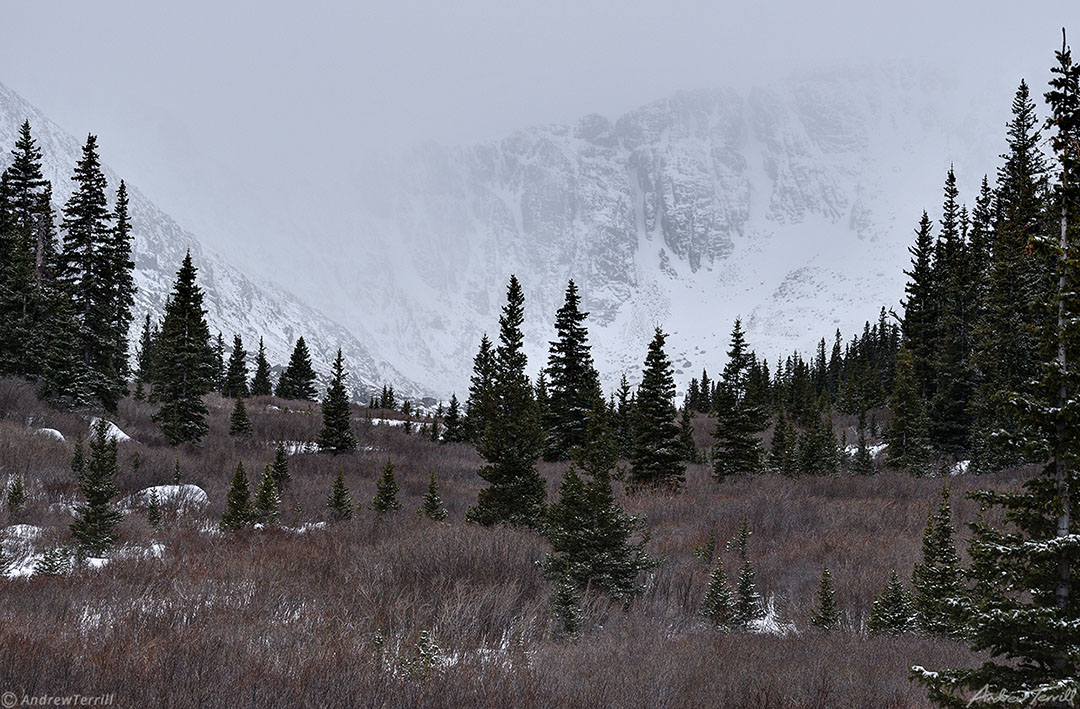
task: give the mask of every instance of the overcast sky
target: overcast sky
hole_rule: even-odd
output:
[[[679,89],[739,84],[787,73],[793,68],[885,60],[956,65],[981,82],[1000,75],[1012,87],[1021,74],[1038,74],[1039,93],[1063,24],[1072,24],[1080,34],[1080,2],[1064,0],[1031,3],[1021,11],[1016,0],[785,2],[716,0],[590,1],[455,0],[370,2],[190,0],[180,3],[134,1],[6,2],[0,27],[0,79],[75,135],[97,132],[106,161],[182,220],[203,199],[222,199],[222,184],[241,180],[274,193],[286,190],[291,175],[311,179],[339,176],[366,150],[400,146],[426,139],[457,143],[497,137],[528,124],[569,121],[592,111],[611,116]]]

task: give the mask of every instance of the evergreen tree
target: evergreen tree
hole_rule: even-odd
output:
[[[64,289],[56,284],[47,284],[43,292],[44,313],[41,331],[44,344],[40,353],[40,390],[42,398],[57,406],[73,409],[90,404],[94,398],[93,382],[94,377],[81,356],[79,335],[80,329],[73,303]]]
[[[270,365],[266,356],[262,337],[260,337],[259,342],[255,365],[255,372],[251,382],[250,392],[252,396],[268,396],[272,394],[271,373]]]
[[[894,569],[891,574],[888,585],[874,600],[871,613],[866,622],[866,630],[871,635],[899,635],[912,631],[915,627],[915,621],[916,615],[910,595],[903,585]]]
[[[736,585],[736,594],[733,617],[734,627],[747,628],[751,622],[764,618],[764,610],[761,597],[756,591],[755,574],[753,567],[748,558],[744,557]]]
[[[413,414],[411,402],[407,400],[403,402],[401,409],[403,415],[402,428],[405,435],[411,435],[413,428]]]
[[[107,184],[97,151],[96,136],[89,135],[73,174],[74,190],[64,208],[62,227],[65,233],[63,251],[60,259],[59,276],[73,302],[78,326],[78,351],[87,370],[93,395],[108,410],[114,410],[123,392],[121,384],[126,367],[126,338],[123,352],[117,350],[117,344],[128,334],[116,332],[116,294],[125,288],[118,281],[117,259],[130,259],[130,250],[126,256],[121,256],[113,224],[113,214],[108,208],[106,193]]]
[[[20,473],[11,478],[7,491],[6,498],[9,515],[13,518],[19,515],[26,500],[24,481]]]
[[[1058,240],[1032,239],[1033,255],[1041,258],[1045,250],[1057,257],[1056,284],[1047,304],[1053,317],[1040,317],[1035,328],[1042,341],[1041,375],[1032,393],[1019,398],[1018,430],[1011,432],[1013,445],[1019,444],[1030,459],[1046,461],[1045,467],[1015,492],[980,491],[972,495],[986,508],[1001,508],[1006,528],[995,527],[984,519],[973,525],[969,551],[972,562],[970,574],[976,581],[969,631],[973,648],[992,657],[977,668],[930,672],[915,666],[912,674],[929,688],[931,698],[942,705],[960,706],[964,696],[983,688],[1025,701],[1038,696],[1064,706],[1073,703],[1068,694],[1080,689],[1076,678],[1080,669],[1080,594],[1075,593],[1074,580],[1080,573],[1080,527],[1074,513],[1080,493],[1078,442],[1073,432],[1078,418],[1078,371],[1073,362],[1080,348],[1076,315],[1078,308],[1076,288],[1080,267],[1074,243],[1080,197],[1080,65],[1074,64],[1064,39],[1046,98],[1052,112],[1047,126],[1055,128],[1051,141],[1060,169],[1051,207],[1060,217]]]
[[[382,474],[376,482],[376,493],[369,506],[380,516],[384,513],[401,510],[401,502],[396,498],[399,490],[394,473],[394,467],[389,457],[388,458]]]
[[[851,465],[851,472],[860,475],[871,475],[876,472],[873,455],[870,452],[866,434],[865,415],[861,414],[859,418],[859,423],[857,429],[857,447]]]
[[[351,519],[353,514],[353,505],[344,481],[343,473],[339,471],[332,487],[331,493],[328,499],[327,504],[332,519],[338,521]]]
[[[561,634],[574,639],[580,630],[582,620],[580,602],[576,593],[573,582],[569,578],[565,578],[560,581],[552,598],[552,604],[553,614],[558,625],[558,629]]]
[[[892,418],[885,436],[887,461],[889,466],[917,475],[926,474],[932,452],[929,443],[927,428],[928,424],[923,399],[919,396],[911,352],[904,347],[898,356],[894,386],[890,402]]]
[[[77,477],[78,487],[86,503],[75,507],[76,520],[70,524],[70,529],[82,552],[90,556],[100,556],[119,539],[119,535],[115,528],[123,520],[123,514],[111,506],[111,501],[118,493],[114,480],[118,471],[116,438],[108,435],[108,423],[103,419],[97,419],[90,443],[90,456],[81,475]]]
[[[203,294],[196,282],[196,270],[188,252],[179,271],[165,313],[159,338],[154,348],[154,366],[155,388],[162,406],[153,419],[161,423],[167,441],[173,445],[197,441],[207,434],[209,429],[205,419],[208,412],[203,396],[212,390],[214,369],[211,341],[203,307]]]
[[[443,421],[443,434],[441,440],[447,443],[464,441],[466,436],[463,422],[461,416],[459,403],[456,397],[456,394],[452,394],[447,412]]]
[[[445,520],[448,514],[439,495],[438,487],[435,476],[434,470],[431,470],[428,488],[424,496],[420,510],[422,514],[430,519],[437,521]]]
[[[332,377],[322,404],[323,425],[318,442],[320,451],[334,453],[350,452],[356,450],[357,442],[351,428],[351,411],[347,392],[344,383],[347,374],[344,369],[342,352],[339,347],[332,369]]]
[[[679,491],[685,480],[685,471],[677,426],[675,422],[676,412],[674,404],[675,388],[672,365],[664,349],[666,334],[657,326],[646,357],[641,384],[638,389],[634,411],[634,437],[631,455],[631,484],[633,488],[650,487]]]
[[[905,287],[907,298],[902,304],[904,308],[903,330],[904,338],[912,357],[912,372],[919,396],[925,401],[932,395],[934,378],[933,371],[934,349],[937,343],[937,305],[934,298],[937,287],[934,277],[933,261],[934,249],[931,221],[924,210],[916,231],[916,242],[909,250],[912,257],[910,271],[903,271],[909,279]]]
[[[132,226],[128,209],[129,205],[126,184],[122,179],[117,191],[113,217],[113,226],[105,246],[106,279],[110,283],[111,293],[108,312],[108,327],[112,335],[111,352],[116,380],[110,383],[115,387],[116,395],[121,396],[127,391],[127,380],[130,373],[128,335],[133,316],[132,312],[136,287],[134,280],[134,263],[132,259],[133,243],[131,232]]]
[[[213,391],[222,392],[225,386],[226,368],[224,339],[220,330],[212,343],[212,365],[213,369],[212,378]]]
[[[144,384],[153,381],[152,367],[154,342],[150,314],[146,313],[141,334],[136,359],[136,375],[137,391],[142,393]],[[139,400],[144,398],[144,394],[137,394],[135,398]]]
[[[238,463],[226,495],[226,505],[220,523],[222,529],[235,531],[251,525],[254,520],[249,483],[242,462]]]
[[[714,433],[713,464],[713,476],[718,480],[733,474],[754,474],[761,471],[763,459],[762,445],[757,435],[765,428],[763,414],[752,402],[748,394],[748,385],[754,361],[753,353],[748,350],[740,320],[736,319],[732,332],[727,362],[714,400],[717,416],[717,425]]]
[[[549,433],[543,453],[545,460],[565,460],[571,457],[574,447],[582,445],[588,418],[602,399],[599,378],[594,366],[586,328],[584,322],[589,313],[580,311],[580,298],[575,283],[571,279],[566,288],[564,305],[557,311],[555,325],[557,337],[550,345],[548,364],[546,369],[550,402],[544,424]]]
[[[230,422],[229,435],[234,436],[251,436],[254,431],[252,423],[247,413],[243,398],[238,396],[235,400],[234,408],[230,416]]]
[[[773,432],[773,436],[767,462],[768,469],[773,472],[788,476],[794,476],[798,474],[798,462],[796,446],[797,440],[794,428],[784,409],[781,407]]]
[[[818,593],[817,605],[811,617],[811,624],[823,630],[828,631],[838,629],[840,624],[841,616],[835,597],[835,592],[833,588],[831,575],[827,565],[823,565],[821,578]]]
[[[267,526],[276,525],[280,519],[280,508],[281,502],[272,466],[268,464],[265,468],[253,501],[252,512],[252,521]]]
[[[705,596],[702,603],[701,615],[707,619],[717,628],[725,631],[733,628],[736,624],[735,615],[735,600],[726,580],[726,576],[722,562],[718,560],[710,576]]]
[[[494,389],[496,360],[494,350],[486,334],[481,339],[478,351],[474,358],[473,372],[466,404],[465,433],[470,442],[479,445],[484,437],[487,425],[494,415],[495,405]]]
[[[235,334],[232,351],[226,367],[226,371],[221,391],[222,395],[228,398],[240,398],[249,396],[248,377],[248,371],[246,362],[247,354],[243,347],[241,335]]]
[[[148,522],[153,528],[157,529],[161,527],[163,516],[160,503],[160,498],[156,489],[152,489],[149,496],[146,513]]]
[[[274,459],[271,464],[271,469],[279,494],[287,488],[291,480],[289,469],[287,452],[283,443],[279,442],[276,447]]]
[[[609,475],[616,463],[616,445],[604,421],[606,412],[602,403],[598,403],[587,422],[582,445],[575,448],[575,461],[567,468],[560,485],[560,498],[548,508],[545,518],[544,532],[553,549],[541,563],[541,568],[550,579],[568,579],[582,589],[591,588],[600,590],[619,600],[628,601],[642,591],[635,583],[641,572],[655,567],[660,563],[643,552],[647,537],[634,539],[641,526],[640,521],[624,512],[615,499]]]
[[[58,546],[54,546],[44,551],[41,558],[34,566],[34,573],[37,575],[54,577],[63,575],[70,571],[72,564],[72,557],[70,552],[62,547]]]
[[[279,378],[275,395],[281,398],[288,399],[310,401],[315,401],[316,395],[315,385],[316,375],[312,367],[309,352],[303,337],[299,337],[295,345],[287,367]]]
[[[682,460],[689,463],[696,463],[698,460],[698,453],[694,437],[694,432],[692,418],[688,404],[684,404],[681,411],[679,423],[679,442],[682,449]]]
[[[624,372],[621,376],[620,385],[616,393],[616,401],[614,427],[620,458],[627,458],[631,456],[635,438],[634,431],[634,420],[635,400],[632,393]]]
[[[546,492],[545,482],[535,467],[542,445],[542,432],[538,418],[532,387],[526,374],[527,359],[523,349],[524,294],[516,277],[511,275],[507,290],[507,302],[501,313],[499,344],[496,349],[492,390],[492,416],[486,423],[485,435],[477,450],[487,463],[477,474],[490,485],[480,491],[476,505],[469,511],[471,520],[487,526],[500,523],[531,527],[539,526]]]
[[[954,546],[952,516],[949,500],[949,489],[947,485],[942,488],[941,500],[937,513],[929,514],[923,541],[923,557],[921,562],[915,565],[912,577],[913,599],[917,626],[925,633],[956,637],[960,636],[964,629],[965,592],[960,561]]]

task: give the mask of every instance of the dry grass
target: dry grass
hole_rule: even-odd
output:
[[[366,509],[354,520],[300,533],[279,528],[225,536],[205,529],[220,516],[226,484],[239,459],[253,479],[273,455],[273,441],[313,441],[320,425],[318,406],[267,398],[249,403],[257,436],[242,442],[225,435],[231,402],[211,396],[211,434],[200,446],[165,447],[147,404],[126,400],[113,420],[138,442],[121,444],[121,494],[170,481],[178,458],[184,481],[204,487],[212,502],[203,515],[170,516],[161,531],[152,530],[137,510],[122,523],[123,543],[135,548],[164,542],[164,557],[116,559],[103,569],[62,577],[0,580],[0,689],[35,695],[115,692],[118,706],[264,707],[268,706],[869,707],[926,706],[924,694],[906,679],[909,665],[946,666],[975,660],[960,644],[926,638],[870,639],[857,630],[892,568],[907,576],[918,555],[927,512],[936,505],[942,481],[887,474],[870,477],[710,479],[707,466],[690,466],[686,492],[674,497],[646,495],[621,499],[631,512],[645,517],[652,535],[648,550],[665,561],[646,581],[646,592],[626,610],[595,599],[586,605],[586,630],[575,643],[552,637],[548,601],[552,590],[535,569],[547,546],[536,534],[508,529],[486,529],[463,523],[467,506],[476,499],[478,458],[469,446],[440,446],[394,427],[369,425],[359,409],[355,426],[362,450],[350,456],[293,455],[282,523],[290,527],[325,519],[325,502],[333,477],[342,470],[355,502],[369,500],[387,455],[395,462],[404,510],[381,521]],[[75,501],[76,489],[67,468],[74,436],[89,429],[84,416],[53,412],[39,404],[27,384],[0,379],[0,483],[16,472],[26,478],[31,501],[17,520],[0,512],[0,523],[25,522],[49,527],[48,540],[66,540],[67,512],[55,503]],[[738,561],[722,548],[745,516],[753,531],[751,550],[760,590],[800,632],[783,636],[715,633],[698,620],[698,607],[711,566],[692,552],[713,532],[730,571]],[[829,563],[848,625],[843,632],[825,635],[807,630],[822,562]],[[422,630],[434,630],[447,664],[423,677],[394,671],[397,655],[408,655]],[[961,493],[976,486],[1015,487],[1023,477],[1019,473],[951,480],[959,519],[971,520],[975,511]],[[435,470],[450,518],[434,524],[416,515],[430,470]],[[545,464],[541,466],[553,494],[562,466]],[[35,433],[40,426],[58,429],[66,442]],[[712,427],[700,419],[699,433]]]

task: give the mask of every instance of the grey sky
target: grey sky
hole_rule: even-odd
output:
[[[462,0],[455,2],[310,2],[191,0],[181,3],[105,0],[93,3],[36,1],[6,4],[0,26],[0,79],[74,134],[99,133],[105,159],[183,221],[204,200],[228,198],[221,189],[235,183],[239,191],[285,193],[293,176],[314,182],[343,175],[365,150],[399,146],[430,138],[451,143],[498,137],[523,125],[570,120],[593,111],[613,115],[679,89],[738,84],[808,66],[866,61],[939,62],[957,64],[978,82],[1013,87],[1021,74],[1039,75],[1034,88],[1039,92],[1063,23],[1080,32],[1080,7],[1072,0],[1052,0],[1021,10],[1015,0],[874,2],[870,0],[819,3],[668,0],[641,2]]]

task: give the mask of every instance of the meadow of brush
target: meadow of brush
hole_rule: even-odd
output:
[[[463,521],[482,484],[475,473],[481,461],[469,445],[440,444],[370,420],[399,414],[354,410],[360,451],[343,457],[300,452],[290,457],[291,483],[283,495],[281,526],[230,534],[217,530],[229,479],[240,460],[255,484],[277,441],[314,441],[322,422],[318,405],[257,397],[248,403],[256,434],[247,440],[227,436],[230,401],[211,396],[211,434],[198,446],[169,448],[151,417],[154,407],[127,398],[109,418],[134,440],[120,444],[119,506],[127,510],[118,547],[107,564],[56,577],[33,575],[0,579],[0,690],[18,697],[115,694],[114,706],[236,707],[407,706],[444,707],[926,707],[925,693],[907,679],[912,663],[934,668],[980,661],[960,643],[914,635],[897,638],[867,637],[861,625],[893,568],[906,578],[919,557],[926,514],[937,505],[943,480],[882,472],[875,476],[799,477],[757,476],[714,482],[706,465],[689,466],[687,488],[679,495],[618,495],[623,505],[648,525],[648,552],[664,562],[642,579],[645,592],[627,607],[593,596],[584,600],[584,629],[575,640],[559,637],[551,616],[552,585],[536,569],[548,546],[537,533],[505,528],[483,528]],[[18,516],[0,508],[4,548],[24,561],[52,545],[69,543],[70,506],[80,501],[69,465],[76,435],[89,433],[88,415],[53,411],[39,402],[30,384],[0,379],[0,483],[23,474],[30,499]],[[766,633],[720,633],[700,618],[700,604],[716,555],[733,574],[738,555],[723,548],[745,517],[753,533],[749,549],[760,592],[771,609]],[[209,505],[166,510],[162,528],[152,528],[134,492],[171,482],[177,460],[183,482],[206,490]],[[809,624],[823,563],[829,563],[845,618],[843,631],[820,633]],[[978,512],[962,493],[977,487],[1015,488],[1023,473],[949,478],[959,535]],[[403,511],[379,518],[365,507],[388,456],[395,466]],[[329,523],[325,502],[337,472],[342,471],[358,512],[351,521]],[[433,470],[449,515],[445,522],[431,522],[416,512]],[[564,466],[541,464],[552,497]],[[707,446],[712,422],[700,417],[695,423],[699,446]],[[702,552],[710,533],[719,539],[714,558]],[[59,430],[64,440],[39,430]],[[855,423],[837,418],[840,429]]]

